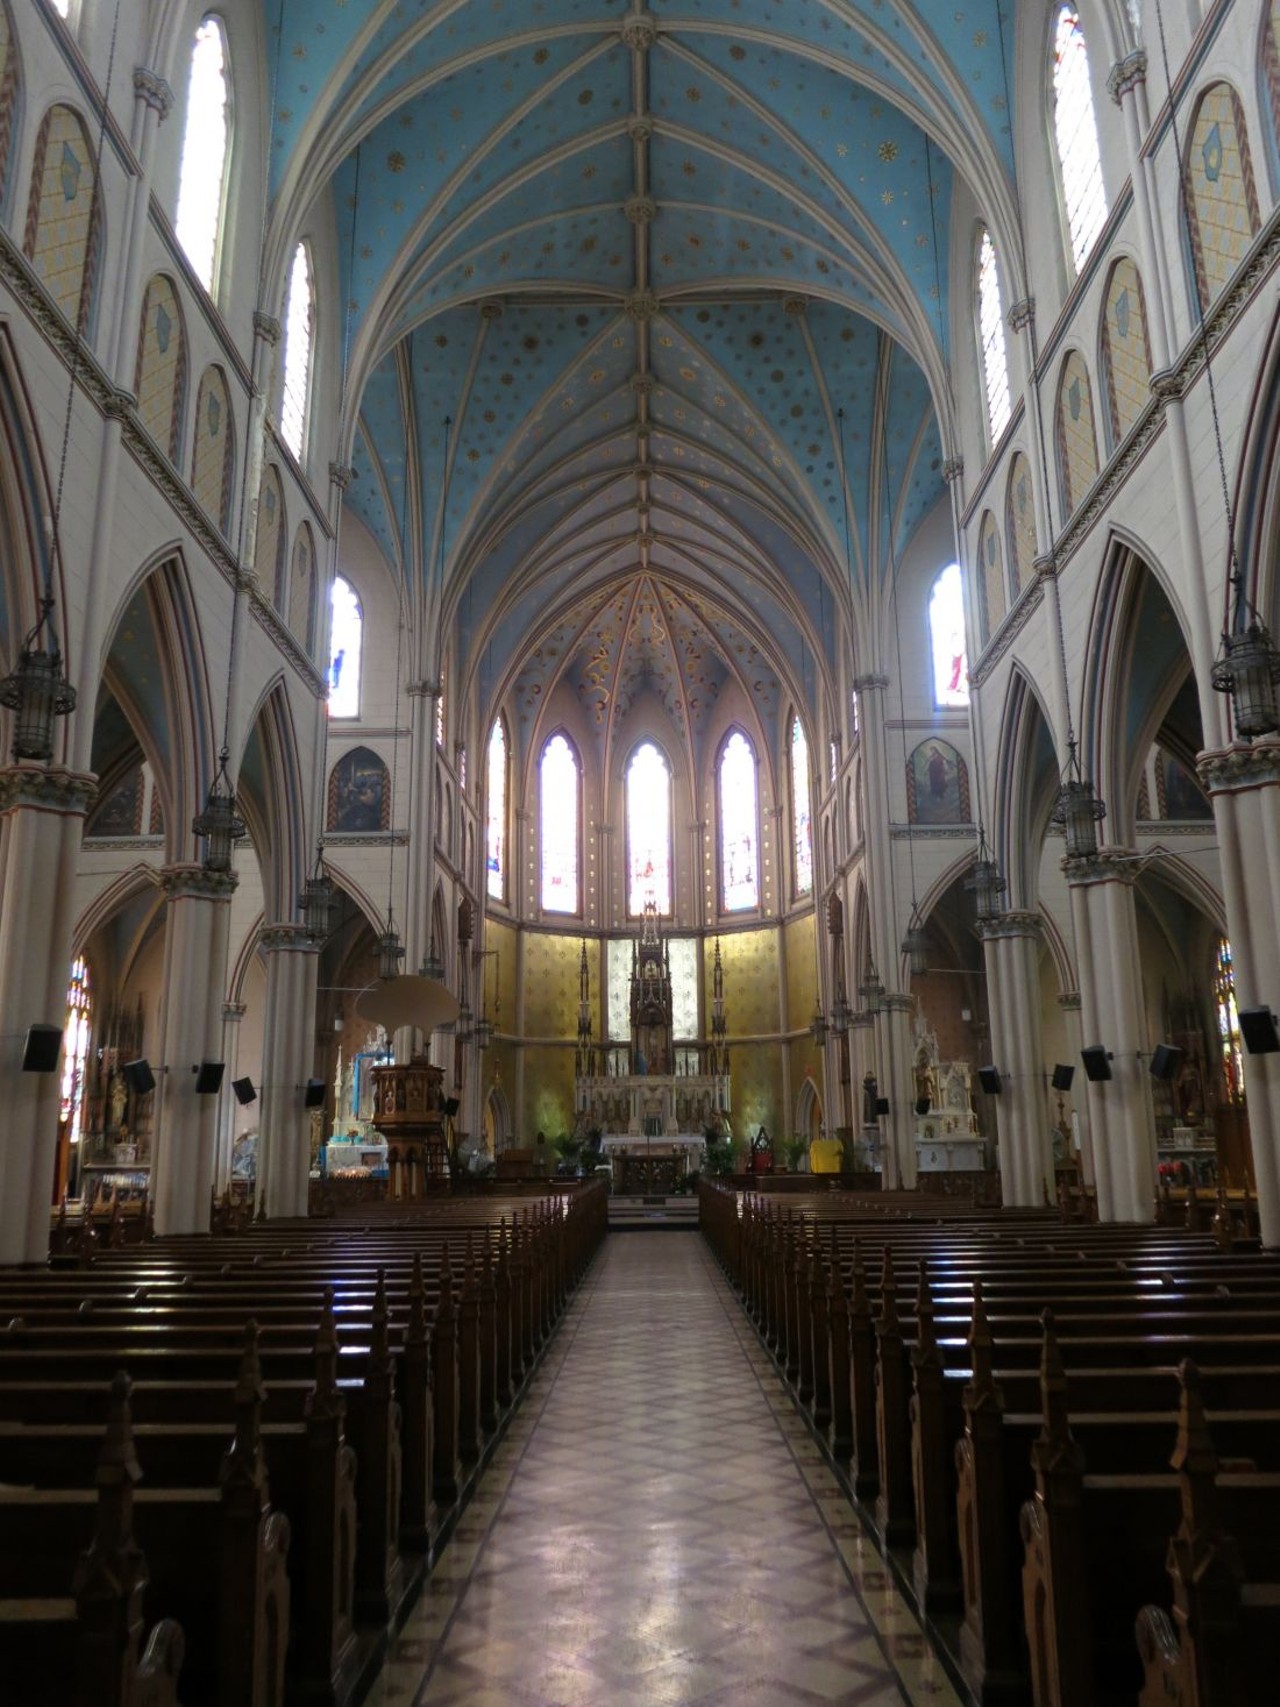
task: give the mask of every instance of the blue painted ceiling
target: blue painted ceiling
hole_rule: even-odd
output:
[[[882,602],[878,592],[916,527],[942,495],[949,228],[956,177],[966,177],[982,205],[1008,186],[1010,0],[940,5],[891,0],[645,0],[641,0],[263,0],[275,93],[271,172],[279,229],[303,230],[312,205],[333,198],[354,390],[348,502],[400,574],[416,609],[440,612],[483,692],[529,694],[535,643],[588,701],[581,647],[550,645],[548,633],[577,634],[608,609],[676,719],[689,723],[698,684],[672,670],[681,647],[710,658],[716,692],[736,669],[721,618],[765,635],[775,711],[781,681],[812,683]],[[671,656],[653,664],[657,633]]]

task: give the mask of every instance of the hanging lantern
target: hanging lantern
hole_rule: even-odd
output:
[[[388,928],[377,940],[379,960],[379,975],[384,981],[396,978],[399,973],[399,963],[404,957],[405,951],[394,925],[390,911],[388,917]]]
[[[41,615],[35,627],[23,642],[16,669],[0,681],[0,705],[15,712],[12,749],[14,761],[31,760],[46,764],[52,761],[54,750],[54,718],[69,714],[76,706],[76,691],[62,674],[61,654],[55,640],[48,650],[38,644],[53,607],[53,600],[42,600]]]
[[[820,1049],[824,1047],[827,1039],[828,1023],[821,1009],[820,1000],[815,999],[815,1009],[808,1030],[816,1046]]]
[[[309,938],[315,943],[323,943],[332,931],[337,903],[336,887],[323,866],[322,849],[318,843],[316,864],[312,874],[306,881],[299,904],[303,924]]]
[[[885,988],[877,973],[873,962],[869,962],[866,976],[859,990],[864,1010],[869,1014],[875,1014],[882,1009],[885,993]]]
[[[428,951],[419,968],[419,975],[437,982],[444,982],[444,967],[443,962],[437,951],[433,937]]]
[[[980,824],[977,856],[969,875],[964,881],[963,887],[974,895],[976,917],[980,920],[991,919],[1000,911],[1000,899],[1006,887],[997,862],[992,858],[985,841],[985,832]]]
[[[1090,858],[1097,854],[1099,847],[1097,826],[1106,816],[1105,804],[1096,798],[1093,784],[1082,777],[1074,741],[1070,741],[1068,763],[1050,821],[1051,826],[1064,832],[1067,857],[1073,859]]]
[[[470,1042],[474,1034],[473,1029],[473,1014],[465,1000],[459,1009],[454,1028],[454,1035],[457,1042],[464,1045]]]
[[[918,907],[914,905],[908,929],[901,943],[901,951],[908,958],[910,974],[914,977],[923,976],[928,971],[928,945]]]
[[[831,1020],[831,1028],[837,1037],[842,1037],[846,1035],[849,1029],[852,1018],[852,1009],[842,988],[838,993],[834,1004]]]
[[[475,1021],[474,1036],[477,1048],[482,1051],[487,1049],[492,1041],[494,1026],[492,1021],[483,1015]]]
[[[234,844],[244,838],[247,833],[245,822],[237,815],[235,797],[227,772],[228,750],[224,747],[219,756],[219,769],[209,792],[205,810],[193,820],[192,829],[195,836],[205,841],[206,847],[202,862],[203,869],[209,873],[228,873],[231,869]]]
[[[1280,677],[1280,659],[1269,632],[1255,617],[1244,631],[1222,636],[1222,655],[1213,668],[1211,679],[1214,688],[1231,696],[1234,723],[1238,737],[1249,740],[1280,730],[1280,710],[1277,706],[1276,684]]]

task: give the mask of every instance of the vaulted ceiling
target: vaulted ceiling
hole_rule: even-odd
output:
[[[549,693],[552,656],[588,704],[592,630],[604,627],[650,664],[610,662],[611,719],[637,671],[658,683],[681,732],[696,739],[699,711],[740,666],[732,635],[763,649],[751,679],[769,681],[770,716],[788,689],[815,692],[863,625],[880,619],[889,569],[940,495],[950,412],[947,378],[949,224],[958,174],[997,222],[1010,201],[1011,5],[860,0],[545,0],[264,0],[275,84],[272,160],[276,242],[283,256],[317,199],[331,193],[339,237],[349,378],[344,450],[356,473],[345,498],[400,575],[421,626],[452,634],[463,671],[489,706],[498,694]],[[705,679],[653,662],[656,623],[673,658],[699,656]]]

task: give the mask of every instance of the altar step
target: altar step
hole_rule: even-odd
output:
[[[608,1221],[610,1230],[622,1230],[675,1228],[681,1230],[697,1229],[698,1221],[698,1201],[694,1195],[666,1196],[635,1196],[611,1195],[608,1201]]]

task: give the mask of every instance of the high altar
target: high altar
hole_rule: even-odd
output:
[[[674,1038],[670,955],[653,900],[646,903],[637,940],[633,943],[630,988],[630,1037],[628,1043],[597,1046],[592,1041],[588,959],[584,944],[580,967],[580,997],[575,1087],[578,1132],[600,1131],[603,1151],[611,1158],[617,1190],[657,1191],[675,1183],[699,1161],[707,1126],[721,1124],[727,1115],[729,1084],[722,969],[718,942],[715,953],[709,1042]]]
[[[980,1132],[971,1102],[971,1066],[965,1061],[941,1062],[936,1035],[918,1011],[915,1026],[913,1067],[916,1095],[916,1133],[917,1165],[919,1172],[979,1171],[989,1166],[986,1142]]]

